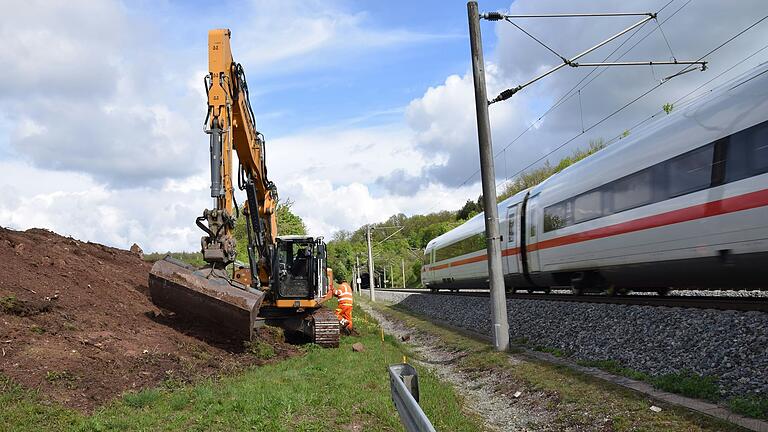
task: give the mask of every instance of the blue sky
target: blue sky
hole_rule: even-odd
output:
[[[352,121],[364,125],[391,121],[392,116],[402,115],[402,110],[412,100],[422,95],[426,88],[440,85],[448,75],[465,72],[469,66],[469,44],[467,34],[466,3],[461,1],[377,2],[342,1],[336,4],[334,8],[359,17],[361,26],[376,31],[401,31],[423,36],[422,40],[398,44],[367,52],[355,52],[350,58],[289,71],[274,71],[245,64],[250,87],[259,93],[252,101],[256,113],[260,114],[259,125],[268,136],[279,136],[301,128],[311,128]],[[232,29],[234,49],[248,45],[248,40],[243,40],[243,16],[259,14],[247,1],[226,1],[213,8],[204,2],[171,2],[160,3],[150,2],[129,11],[163,25],[163,33],[170,37],[164,42],[188,56],[203,57],[205,53],[200,49],[206,45],[206,29],[224,27]],[[495,42],[493,27],[484,23],[486,48],[492,53]],[[509,1],[483,1],[484,10],[501,10],[509,7]],[[292,16],[275,18],[290,21]]]
[[[245,67],[258,127],[266,137],[268,170],[283,198],[289,198],[313,234],[328,236],[400,213],[413,214],[456,208],[480,194],[475,120],[465,1],[252,0],[215,2],[183,1],[72,0],[56,4],[43,0],[16,0],[13,14],[0,15],[0,36],[8,48],[0,53],[5,75],[0,84],[0,226],[22,229],[41,227],[86,240],[127,248],[135,241],[148,251],[197,250],[201,234],[193,221],[209,203],[208,139],[201,129],[205,106],[202,78],[207,72],[207,30],[213,28],[231,28],[234,57]],[[653,86],[662,70],[612,68],[581,90],[583,108],[571,97],[496,158],[497,188],[502,189],[515,173],[579,132],[581,116],[588,126]],[[696,58],[768,12],[766,1],[673,0],[659,16],[677,58]],[[548,157],[552,162],[593,139],[612,137],[740,61],[768,41],[768,21],[709,57],[710,70],[678,78]],[[554,57],[506,23],[482,23],[489,95],[518,84],[556,63]],[[590,71],[566,68],[517,94],[512,100],[491,106],[492,135],[497,153],[537,119],[547,107]],[[634,21],[628,20],[532,20],[520,24],[562,53],[574,55]],[[611,0],[481,1],[480,10],[510,10],[516,13],[548,12],[657,11],[669,0],[615,2]],[[624,56],[624,60],[668,59],[669,52],[655,25],[645,25],[629,42],[641,42]],[[768,48],[700,90],[713,87],[768,59]],[[600,62],[621,40],[584,58]]]

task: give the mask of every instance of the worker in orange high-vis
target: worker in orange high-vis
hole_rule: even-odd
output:
[[[340,284],[335,284],[334,288],[329,290],[324,299],[324,301],[334,297],[338,298],[338,306],[335,312],[340,322],[341,326],[345,329],[347,333],[351,333],[353,328],[352,318],[353,300],[352,289],[344,278]]]

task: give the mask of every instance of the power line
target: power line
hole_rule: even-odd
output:
[[[567,59],[562,55],[558,53],[551,48],[540,40],[524,29],[517,24],[512,21],[508,18],[504,20],[511,24],[525,34],[538,43],[543,47],[562,60],[562,61],[567,62]]]
[[[557,151],[592,129],[596,127],[644,97],[663,85],[669,81],[669,78],[660,82],[632,100],[603,118],[582,132],[567,140],[556,147],[552,150],[528,165],[511,176],[512,179],[519,175]],[[768,16],[765,16],[725,41],[698,59],[700,60],[712,54],[742,35],[766,19],[768,19]],[[678,76],[689,68],[689,66],[672,76]]]
[[[677,104],[699,90],[732,70],[768,48],[768,44],[764,46],[717,75],[671,103],[673,105]],[[652,115],[637,123],[627,130],[631,131],[665,111],[662,109]],[[622,133],[609,140],[606,144],[610,144],[619,140],[625,135]],[[707,93],[704,93],[688,102],[692,102],[705,95]]]
[[[620,59],[641,43],[657,30],[661,27],[660,26],[657,28],[655,28],[646,34],[620,55],[616,60]],[[687,6],[693,0],[689,0],[663,20],[660,24],[662,25],[677,14],[681,10]],[[582,90],[592,83],[596,79],[608,70],[603,68],[598,74],[580,88]],[[617,47],[620,48],[621,46]]]
[[[494,160],[504,151],[520,139],[545,117],[575,95],[574,91],[587,79],[598,70],[594,68],[572,87],[558,98],[558,100],[516,137],[501,150],[494,155]],[[610,53],[602,60],[605,62],[634,37],[643,27],[639,27]],[[620,59],[657,30],[660,26],[653,29],[615,59]],[[663,20],[661,24],[665,23],[691,2],[693,0],[689,0]],[[465,180],[457,187],[461,187],[465,185],[480,172],[478,168]],[[597,78],[605,72],[604,68],[593,78],[578,90],[583,90]],[[657,11],[657,15],[676,0],[669,0],[664,6]]]
[[[699,58],[701,60],[706,57],[715,52],[721,48],[742,35],[763,21],[768,19],[768,14],[751,25],[744,29],[710,51]],[[690,70],[690,65],[676,74],[670,77],[669,78],[686,73]]]

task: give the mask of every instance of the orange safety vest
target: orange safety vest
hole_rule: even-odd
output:
[[[353,297],[351,287],[346,283],[340,283],[337,287],[333,292],[335,297],[336,297],[340,300],[338,302],[339,306],[353,306]]]

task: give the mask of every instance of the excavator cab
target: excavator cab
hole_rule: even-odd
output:
[[[155,263],[150,273],[149,284],[150,294],[154,303],[162,308],[196,321],[223,328],[232,335],[246,340],[253,337],[254,328],[266,324],[281,327],[290,332],[303,334],[307,339],[324,346],[338,346],[338,321],[330,310],[320,308],[320,298],[327,293],[329,280],[326,276],[327,250],[322,237],[292,236],[277,237],[270,284],[255,290],[250,269],[239,265],[231,276],[226,270],[209,267],[198,269],[169,257]]]
[[[274,279],[271,284],[275,296],[279,299],[312,299],[324,294],[324,280],[320,271],[325,268],[325,246],[321,239],[315,239],[311,237],[299,236],[282,236],[276,238],[276,250],[277,258],[275,262],[276,267],[273,271]]]

